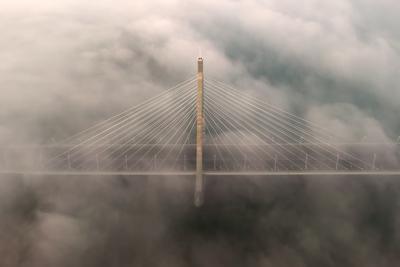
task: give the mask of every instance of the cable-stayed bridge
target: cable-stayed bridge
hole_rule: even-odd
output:
[[[373,175],[400,175],[400,144],[396,143],[349,143],[315,123],[283,110],[274,105],[250,96],[222,82],[204,77],[203,66],[203,59],[199,57],[197,75],[154,97],[83,131],[57,144],[42,146],[20,147],[11,146],[3,150],[3,158],[0,167],[2,173],[41,175],[174,175],[195,176],[195,203],[199,206],[202,202],[204,176],[245,175]]]

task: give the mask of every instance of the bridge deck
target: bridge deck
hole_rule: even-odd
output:
[[[217,172],[209,171],[204,172],[204,176],[400,176],[400,170],[396,171],[285,171],[271,172],[267,171],[251,172],[232,171],[230,172],[225,171]],[[20,175],[43,176],[195,176],[195,171],[183,172],[162,172],[158,171],[146,172],[134,172],[130,171],[122,172],[112,172],[92,171],[88,172],[72,171],[0,171],[0,175]]]

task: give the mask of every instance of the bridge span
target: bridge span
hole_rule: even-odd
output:
[[[264,176],[266,177],[271,176],[400,176],[400,170],[398,171],[277,171],[279,172],[264,171],[203,171],[203,176],[249,176],[247,177]],[[100,171],[16,171],[10,170],[8,171],[0,171],[0,175],[17,175],[40,176],[133,176],[131,177],[140,176],[196,176],[196,171],[188,172],[170,172],[166,171],[150,172],[120,171],[115,172],[109,171],[110,172]]]
[[[199,58],[197,62],[197,75],[136,106],[130,108],[70,137],[59,143],[33,146],[11,146],[0,148],[0,175],[73,176],[183,176],[195,178],[194,202],[197,207],[203,203],[204,177],[211,176],[359,176],[400,176],[400,138],[394,143],[373,143],[360,140],[346,140],[319,124],[285,110],[267,101],[263,101],[246,92],[248,88],[238,89],[212,78],[205,78],[203,59]]]

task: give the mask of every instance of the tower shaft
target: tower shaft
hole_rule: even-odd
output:
[[[201,206],[203,203],[203,188],[204,184],[203,175],[203,144],[204,122],[204,110],[203,106],[204,96],[204,81],[203,62],[203,58],[198,58],[197,64],[198,62],[197,82],[198,86],[197,87],[196,112],[196,178],[195,183],[194,204],[197,206]]]

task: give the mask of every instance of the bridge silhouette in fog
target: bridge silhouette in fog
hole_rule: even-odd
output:
[[[146,101],[85,130],[58,144],[44,146],[18,147],[11,146],[4,149],[1,172],[12,174],[51,175],[130,175],[195,176],[195,204],[202,205],[204,177],[214,175],[218,176],[233,175],[237,176],[300,175],[400,175],[400,147],[398,142],[388,143],[349,143],[315,123],[283,110],[272,104],[258,99],[215,79],[204,78],[203,59],[199,57],[197,75]],[[29,155],[34,158],[24,160]]]

